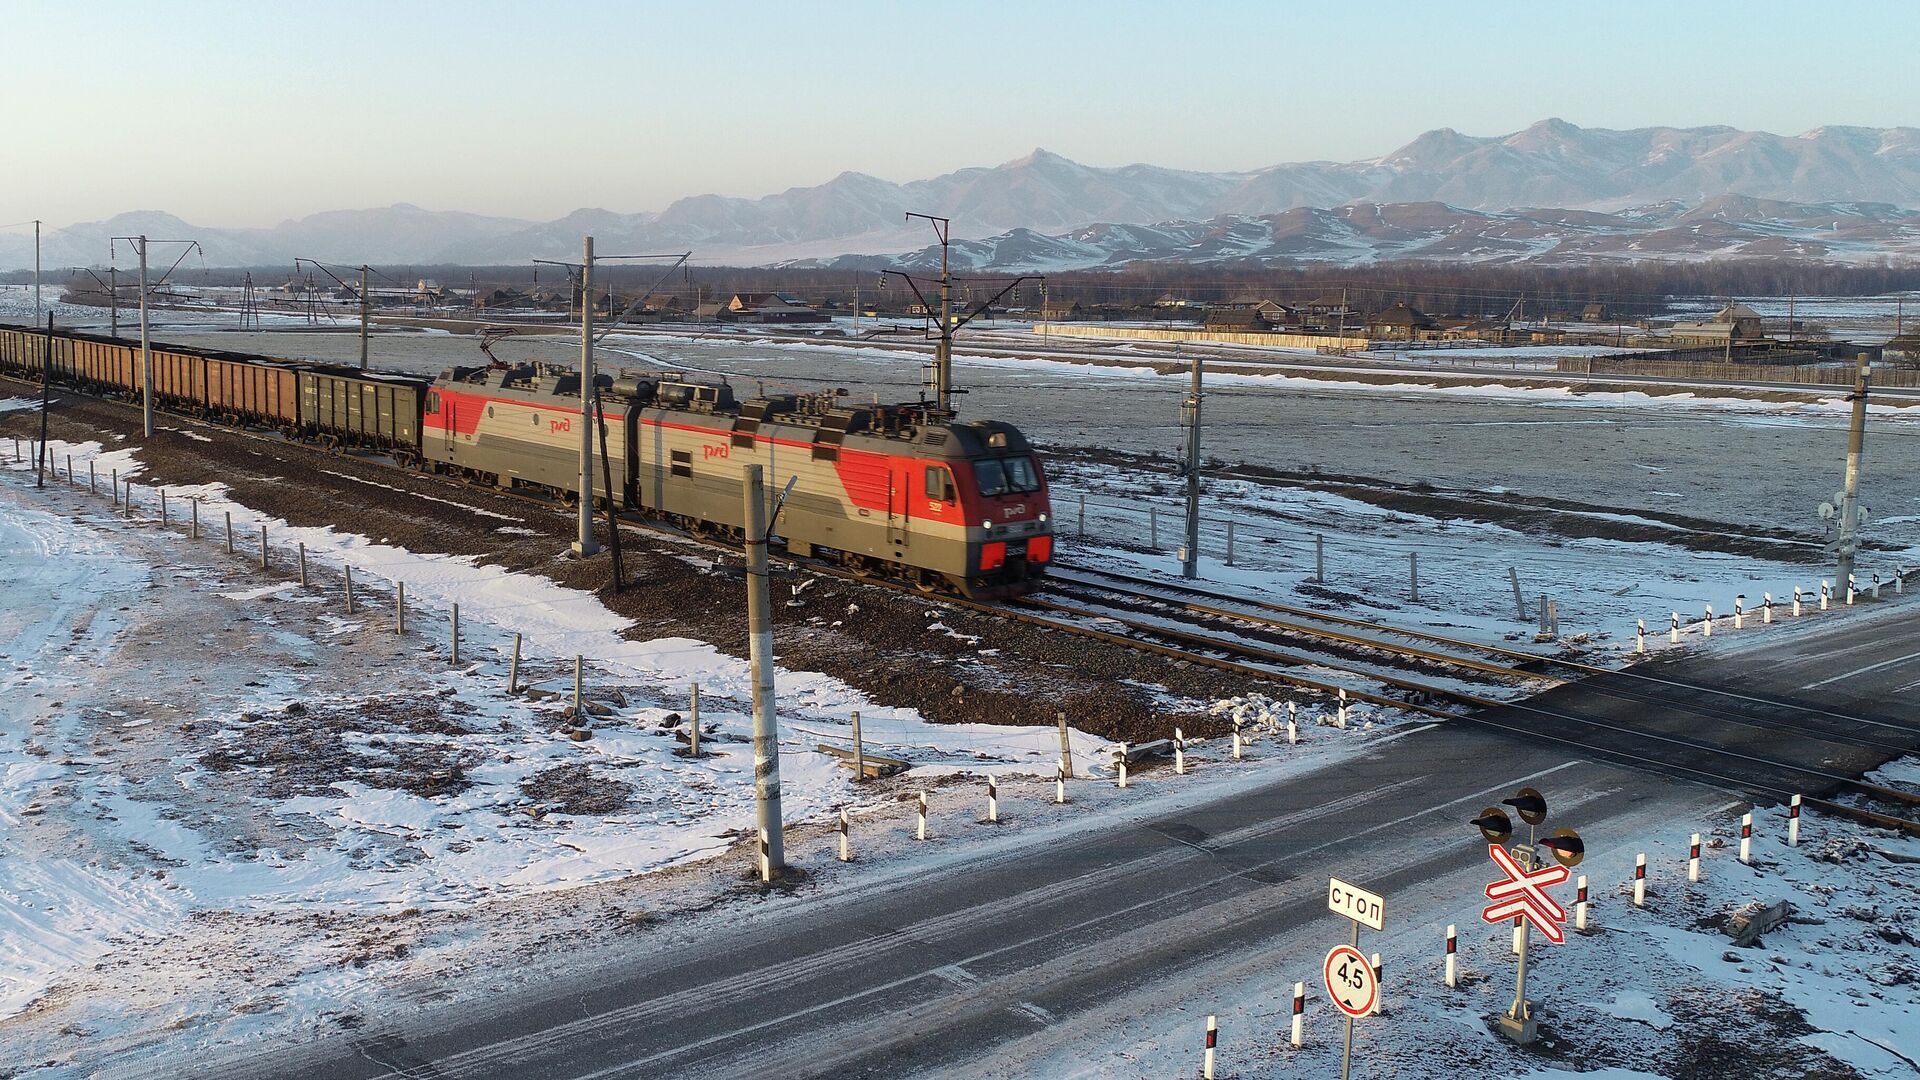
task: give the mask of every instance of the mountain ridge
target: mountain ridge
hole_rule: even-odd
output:
[[[1057,237],[1095,225],[1165,226],[1183,222],[1269,218],[1299,209],[1437,204],[1487,215],[1531,206],[1605,215],[1666,203],[1697,207],[1729,195],[1801,206],[1864,204],[1920,206],[1920,128],[1825,125],[1791,137],[1727,126],[1588,128],[1550,117],[1504,136],[1477,136],[1436,128],[1383,155],[1349,162],[1302,161],[1240,171],[1194,171],[1141,163],[1107,167],[1085,165],[1042,147],[995,166],[974,166],[899,184],[847,169],[824,183],[751,198],[702,193],[675,199],[662,209],[632,213],[583,208],[550,222],[427,209],[405,202],[369,209],[324,211],[262,229],[220,229],[172,219],[168,227],[204,240],[208,265],[262,265],[309,257],[356,263],[499,264],[570,254],[587,227],[608,250],[694,250],[699,261],[755,264],[915,250],[928,239],[923,223],[906,221],[907,211],[939,212],[952,219],[955,239],[1003,238],[1017,229]],[[54,231],[42,265],[99,264],[107,256],[107,238],[137,230],[158,211],[142,211]],[[0,268],[32,265],[31,237],[0,235]]]

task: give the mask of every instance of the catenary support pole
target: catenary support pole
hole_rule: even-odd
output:
[[[592,529],[594,479],[593,474],[593,393],[595,380],[591,281],[594,258],[594,238],[586,235],[583,239],[583,260],[581,265],[582,333],[580,368],[580,445],[577,490],[579,495],[578,535],[572,549],[577,557],[585,558],[598,552]]]
[[[1852,404],[1839,532],[1837,578],[1849,582],[1848,603],[1852,602],[1851,578],[1853,573],[1858,544],[1859,490],[1871,368],[1869,354],[1861,353],[1856,356],[1856,377],[1853,393],[1850,399]]]
[[[1199,509],[1201,489],[1200,463],[1201,455],[1203,360],[1196,355],[1191,362],[1191,379],[1188,397],[1183,404],[1183,419],[1187,428],[1185,512],[1185,545],[1182,551],[1182,576],[1187,579],[1196,579],[1199,555]]]
[[[143,235],[138,238],[140,307],[139,312],[142,381],[143,389],[143,433],[145,438],[151,438],[154,433],[153,377],[151,344],[149,330],[148,263],[148,249],[147,238]]]
[[[748,620],[752,690],[755,791],[759,826],[768,845],[762,880],[770,881],[785,869],[777,722],[775,712],[773,639],[768,568],[768,525],[763,465],[745,466],[743,490],[748,593]]]

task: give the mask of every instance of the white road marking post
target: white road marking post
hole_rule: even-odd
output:
[[[1233,722],[1232,739],[1232,760],[1239,761],[1243,759],[1242,752],[1243,747],[1242,726],[1242,721],[1236,717]]]
[[[1797,618],[1802,615],[1802,588],[1796,584],[1793,590],[1791,613],[1793,617]]]
[[[1700,880],[1701,835],[1699,833],[1692,833],[1690,842],[1688,866],[1688,881],[1696,883]]]
[[[1383,965],[1381,954],[1376,952],[1371,955],[1370,964],[1373,970],[1376,987],[1380,987],[1382,983]],[[1376,990],[1372,1009],[1370,1010],[1369,1015],[1378,1015],[1381,1009],[1383,994]]]
[[[1294,989],[1290,1041],[1293,1048],[1299,1048],[1303,1046],[1303,1020],[1305,997],[1304,982],[1297,982]]]
[[[1670,611],[1670,643],[1678,645],[1680,639],[1680,619],[1676,611]]]
[[[1064,762],[1056,762],[1056,796],[1055,801],[1056,805],[1066,804],[1065,778],[1066,774]]]
[[[1634,873],[1633,890],[1633,902],[1636,907],[1645,907],[1646,855],[1642,853],[1637,855]]]
[[[1445,967],[1444,984],[1449,988],[1457,988],[1457,955],[1456,927],[1450,923],[1446,928],[1445,951]]]
[[[1848,573],[1846,584],[1845,602],[1847,606],[1851,606],[1855,603],[1856,591],[1856,579],[1854,573]]]
[[[1524,921],[1517,918],[1514,923],[1511,946],[1512,955],[1521,955],[1523,950]]]
[[[1753,824],[1753,815],[1750,811],[1743,816],[1741,826],[1741,836],[1739,858],[1740,863],[1751,865],[1751,843]]]
[[[1636,641],[1636,653],[1646,653],[1646,627],[1644,619],[1637,620]]]
[[[1588,878],[1583,875],[1578,878],[1576,900],[1576,930],[1583,932],[1587,930],[1588,902]]]
[[[1347,691],[1342,686],[1338,691],[1337,726],[1342,729],[1347,728],[1348,716]]]
[[[1181,729],[1177,725],[1174,729],[1174,747],[1176,775],[1186,775],[1184,748],[1184,737]]]
[[[846,862],[852,861],[852,855],[850,847],[850,824],[847,810],[843,807],[839,812],[839,861]]]
[[[1287,703],[1287,712],[1288,716],[1287,723],[1289,745],[1297,745],[1298,740],[1297,717],[1297,704],[1290,699]]]
[[[1215,1053],[1217,1038],[1217,1024],[1215,1015],[1210,1014],[1207,1019],[1207,1026],[1203,1065],[1203,1080],[1214,1080],[1215,1074]]]
[[[924,791],[919,794],[917,804],[917,824],[916,835],[918,840],[923,841],[927,839],[928,794]]]
[[[1734,602],[1734,629],[1739,630],[1744,628],[1744,595],[1737,595]]]
[[[994,776],[988,775],[987,782],[988,824],[999,824],[999,817],[997,795],[997,786]]]
[[[1703,618],[1701,625],[1703,637],[1710,637],[1713,631],[1714,615],[1712,607],[1709,603],[1705,608]]]
[[[1121,743],[1115,753],[1115,764],[1118,789],[1124,789],[1128,787],[1127,743]]]
[[[757,830],[758,834],[758,862],[760,878],[764,884],[772,881],[772,867],[767,829],[762,827]]]
[[[1788,842],[1790,847],[1797,847],[1799,836],[1800,816],[1802,797],[1797,794],[1791,797],[1789,808]]]
[[[1823,578],[1820,583],[1819,610],[1824,611],[1829,610],[1832,591],[1832,583]]]
[[[1773,621],[1774,600],[1770,592],[1763,593],[1762,618],[1763,625],[1770,625]]]
[[[1880,598],[1881,580],[1878,572],[1875,572],[1870,589],[1870,596],[1876,600]],[[163,510],[164,508],[164,497],[163,499]]]

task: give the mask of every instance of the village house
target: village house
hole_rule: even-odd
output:
[[[1369,315],[1364,324],[1366,336],[1374,340],[1397,341],[1413,341],[1430,339],[1437,334],[1437,323],[1430,317],[1401,300],[1386,310]]]
[[[723,318],[736,322],[751,323],[804,323],[827,322],[829,318],[797,298],[785,293],[742,293],[733,295],[725,305]]]
[[[1755,340],[1763,336],[1761,316],[1746,304],[1730,303],[1708,320],[1675,322],[1670,337],[1675,345],[1713,346]]]
[[[1044,302],[1040,314],[1041,321],[1066,321],[1084,317],[1085,310],[1082,304],[1076,300],[1050,298]]]

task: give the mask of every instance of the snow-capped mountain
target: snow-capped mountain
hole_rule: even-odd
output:
[[[1194,172],[1143,164],[1094,168],[1041,149],[1017,160],[900,184],[849,171],[825,183],[752,199],[705,194],[681,199],[656,212],[581,210],[553,222],[536,222],[399,206],[318,214],[267,229],[221,229],[172,221],[143,231],[201,238],[209,265],[274,264],[304,256],[348,262],[498,264],[571,254],[588,230],[609,250],[694,251],[699,261],[745,264],[912,250],[929,239],[924,223],[905,221],[907,210],[950,216],[955,236],[1011,250],[1035,244],[1090,243],[1107,253],[1165,246],[1158,237],[1193,233],[1199,221],[1202,250],[1225,253],[1240,245],[1276,258],[1291,250],[1419,248],[1441,258],[1450,243],[1483,258],[1550,253],[1570,258],[1617,226],[1595,219],[1576,229],[1579,211],[1624,217],[1628,233],[1646,227],[1637,207],[1719,208],[1759,228],[1752,205],[1722,203],[1726,197],[1815,208],[1876,204],[1920,207],[1920,128],[1821,127],[1792,137],[1725,127],[1587,129],[1553,118],[1505,136],[1478,138],[1447,129],[1428,132],[1389,154],[1361,161],[1289,163],[1246,172]],[[103,263],[109,237],[143,230],[125,216],[48,233],[46,266]],[[1481,239],[1414,240],[1428,222],[1465,212],[1498,219]],[[32,264],[31,238],[0,234],[0,269]],[[1678,234],[1650,239],[1649,255],[1700,246]],[[1558,207],[1556,221],[1535,223],[1523,207]],[[1480,236],[1484,227],[1465,217],[1451,227]],[[1551,241],[1564,232],[1572,248]]]

